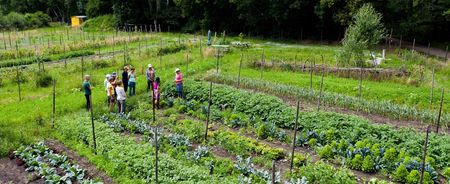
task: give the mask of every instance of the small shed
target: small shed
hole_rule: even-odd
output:
[[[84,21],[87,17],[88,16],[72,16],[71,19],[71,26],[74,27],[79,27]]]

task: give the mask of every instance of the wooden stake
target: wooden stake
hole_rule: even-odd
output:
[[[430,43],[428,43],[427,51],[427,55],[429,58],[430,54]]]
[[[154,131],[155,150],[155,183],[159,184],[158,175],[158,154],[159,150],[158,137],[158,126],[155,126]],[[153,122],[154,124],[156,121],[155,104],[154,98],[153,94],[154,96],[153,86],[152,88],[152,100]]]
[[[237,88],[241,87],[240,86],[240,78],[242,65],[243,55],[243,53],[241,53],[240,63],[238,73],[238,77]]]
[[[275,163],[276,163],[274,159],[272,162],[272,184],[275,184],[276,183],[275,172],[276,166],[275,168]]]
[[[447,62],[448,56],[448,46],[446,46],[446,51],[445,58],[445,62]]]
[[[20,80],[19,71],[19,67],[20,66],[16,65],[16,71],[17,73],[16,78],[17,76],[18,91],[19,103],[21,100],[21,95]]]
[[[56,109],[55,106],[55,101],[56,91],[55,93],[56,87],[56,82],[54,78],[53,81],[53,86],[52,101],[52,127],[56,126],[55,125],[55,112],[56,114],[55,109]]]
[[[414,52],[415,48],[415,37],[413,40],[412,52]]]
[[[205,130],[205,137],[204,135],[205,141],[207,141],[208,128],[210,119],[210,114],[212,101],[211,97],[212,99],[212,80],[210,83],[209,93],[208,106],[207,118]]]
[[[443,87],[442,89],[440,102],[440,106],[438,115],[437,124],[436,133],[439,133],[440,122],[442,110],[444,95],[444,93],[445,91]]]
[[[432,75],[432,82],[431,86],[430,99],[430,110],[432,107],[434,93],[434,89],[435,77],[435,69],[433,66]]]
[[[219,56],[220,58],[219,53],[220,53],[219,50],[221,49],[217,48],[216,49],[216,54],[217,52],[216,58],[217,56],[216,67],[216,73],[218,73],[219,67]]]
[[[403,48],[402,47],[402,35],[400,36],[399,49]]]
[[[322,71],[321,81],[320,86],[320,91],[318,99],[318,104],[317,111],[321,110],[320,109],[321,103],[321,101],[323,90],[323,82],[325,70],[325,66],[323,66]]]
[[[160,63],[160,67],[162,67],[162,53],[160,53],[159,59]],[[160,40],[160,50],[162,50],[162,37]]]
[[[359,84],[359,98],[361,101],[362,95],[362,65],[360,68]]]
[[[97,154],[97,150],[96,149],[97,145],[96,140],[95,130],[94,119],[93,108],[92,99],[92,95],[89,96],[90,106],[91,121],[92,129],[93,138],[94,146],[94,153]]]
[[[311,63],[310,70],[310,89],[311,91],[313,87],[312,84],[313,69],[314,66],[315,68],[315,60],[314,59],[309,63]]]
[[[291,160],[290,171],[292,171],[294,162],[295,149],[296,145],[295,142],[296,144],[296,140],[298,125],[298,120],[299,112],[300,102],[298,99],[297,103],[297,107],[295,123],[294,128],[294,136],[293,140],[292,145]]]
[[[188,74],[189,57],[189,52],[187,48],[186,57],[186,78]]]
[[[425,167],[425,163],[427,152],[428,142],[429,138],[429,134],[430,130],[429,131],[429,127],[428,125],[426,133],[426,137],[423,148],[423,155],[421,165],[421,172],[420,179],[419,183],[422,184],[423,182],[423,178]]]
[[[81,68],[82,78],[82,82],[84,79],[84,58],[82,55],[81,60]]]
[[[261,56],[261,60],[260,64],[261,62],[260,67],[260,79],[262,79],[263,75],[263,65],[265,64],[265,60],[264,49]]]

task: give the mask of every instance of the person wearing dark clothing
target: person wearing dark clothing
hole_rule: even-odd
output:
[[[128,79],[129,81],[128,74],[128,68],[126,65],[123,69],[122,75],[122,79],[123,87],[125,91],[126,92],[127,92],[128,86]]]
[[[89,111],[91,107],[91,101],[90,97],[91,97],[92,86],[89,81],[90,81],[90,77],[91,76],[87,75],[86,74],[85,79],[82,85],[82,86],[86,100],[86,109]]]

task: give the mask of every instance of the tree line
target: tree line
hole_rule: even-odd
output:
[[[132,24],[161,24],[162,29],[165,30],[189,32],[212,30],[220,32],[225,31],[232,34],[244,33],[248,36],[259,36],[269,38],[332,40],[340,40],[344,37],[345,29],[350,25],[353,16],[365,3],[371,3],[377,12],[382,14],[382,22],[386,27],[389,33],[392,28],[394,36],[401,36],[405,39],[421,41],[450,41],[450,0],[322,0],[318,1],[304,0],[125,0],[38,0],[0,0],[0,13],[6,14],[12,11],[25,13],[30,12],[42,11],[50,15],[53,19],[68,22],[70,16],[84,14],[91,18],[106,14],[113,14],[117,19],[117,25]]]

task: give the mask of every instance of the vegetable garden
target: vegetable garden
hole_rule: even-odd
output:
[[[448,92],[449,62],[404,50],[388,50],[385,63],[379,66],[380,70],[405,71],[405,75],[387,75],[372,73],[361,78],[358,71],[348,75],[343,72],[323,72],[336,67],[336,55],[341,49],[336,46],[268,42],[264,40],[219,36],[212,38],[213,46],[207,46],[206,35],[148,32],[141,29],[106,31],[86,31],[57,26],[48,28],[0,34],[0,43],[4,46],[0,53],[0,94],[5,97],[0,100],[2,118],[0,122],[0,151],[4,161],[17,162],[18,168],[27,171],[30,182],[61,183],[275,183],[281,184],[332,183],[420,183],[448,183],[450,178],[449,96]],[[119,72],[124,65],[133,65],[137,72],[137,95],[127,98],[127,114],[110,113],[106,106],[103,82],[106,73]],[[162,108],[155,111],[146,88],[145,67],[149,62],[153,65],[162,81]],[[81,77],[87,74],[91,75],[94,88],[92,97],[93,113],[83,110],[83,96],[80,91]],[[185,99],[178,99],[172,81],[174,68],[181,68],[185,77],[184,85]],[[70,157],[48,145],[49,141],[59,141],[64,148],[73,152]],[[382,122],[373,120],[370,115],[383,117]],[[401,127],[395,122],[403,122]],[[214,44],[227,45],[220,47]]]

